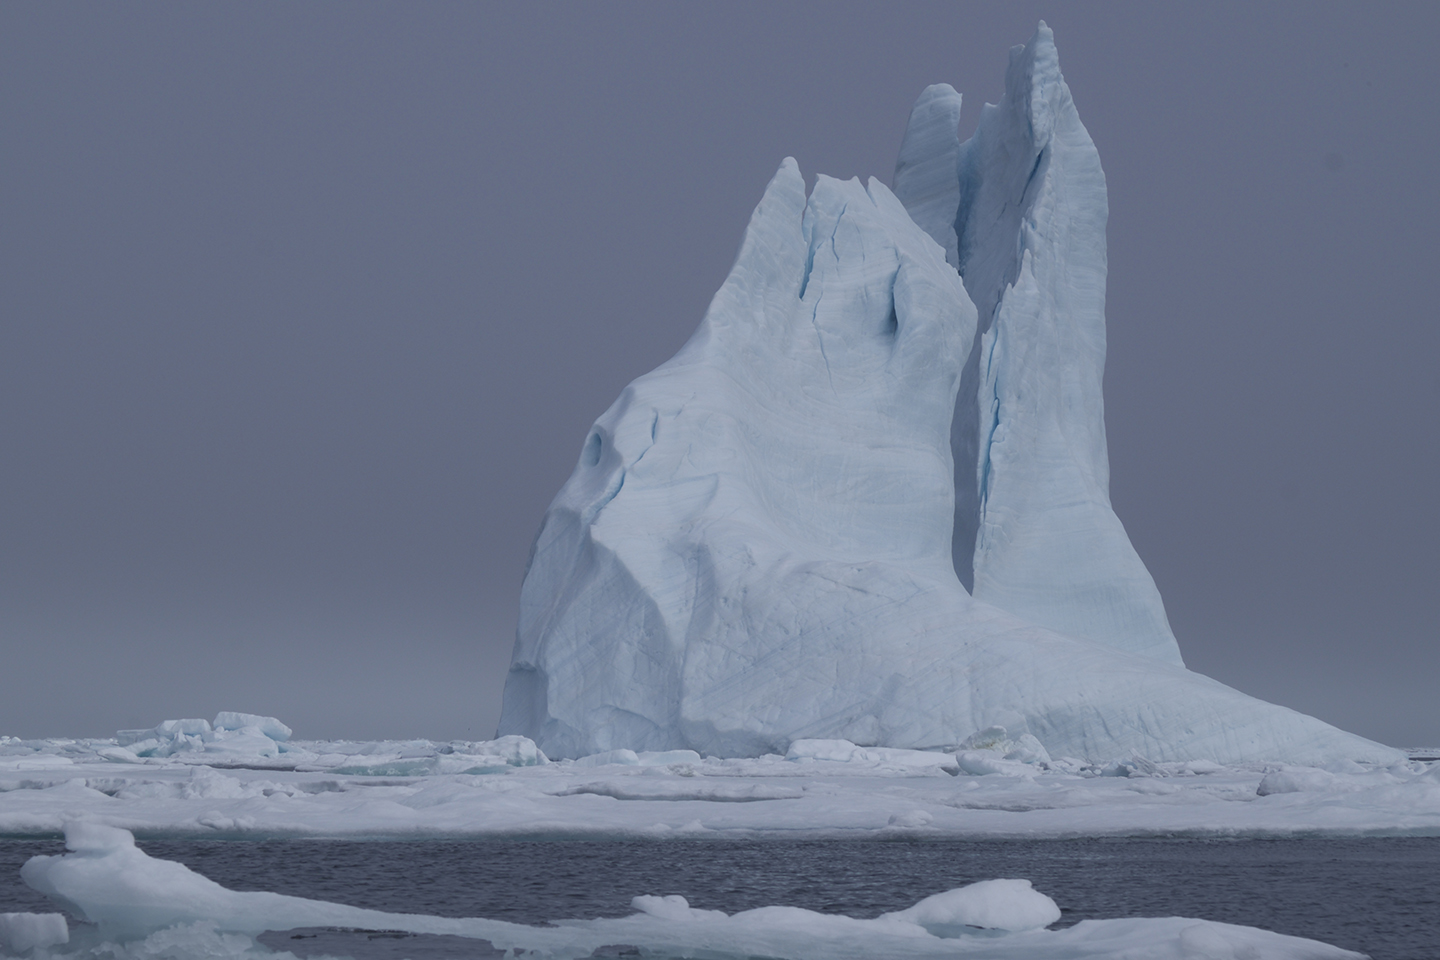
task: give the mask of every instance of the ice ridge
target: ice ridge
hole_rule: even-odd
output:
[[[690,341],[669,361],[629,385],[586,437],[577,467],[543,519],[523,586],[516,646],[505,690],[500,733],[530,736],[550,757],[688,749],[724,757],[783,753],[794,740],[846,740],[861,746],[951,750],[992,725],[1035,738],[1052,754],[1102,760],[1134,753],[1152,760],[1397,760],[1399,753],[1184,670],[1155,587],[1110,507],[1101,390],[1104,351],[1105,185],[1098,158],[1061,77],[1049,30],[1043,24],[1030,43],[1012,53],[1005,96],[963,146],[952,132],[960,97],[944,85],[927,89],[912,114],[893,193],[881,183],[820,177],[808,197],[797,163],[784,161],[751,218],[735,264]],[[952,547],[964,517],[971,517],[974,597],[961,584]]]

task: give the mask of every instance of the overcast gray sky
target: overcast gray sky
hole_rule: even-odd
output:
[[[1241,689],[1399,746],[1440,742],[1440,442],[1440,327],[1437,306],[1440,4],[1089,3],[730,4],[4,3],[0,17],[0,734],[88,736],[231,708],[280,716],[303,737],[488,737],[495,730],[525,557],[545,507],[568,475],[588,427],[627,383],[683,344],[728,270],[751,210],[782,157],[793,154],[807,174],[890,176],[910,104],[927,83],[947,81],[966,95],[962,134],[1001,90],[1007,51],[1045,18],[1054,28],[1063,70],[1108,174],[1111,207],[1107,410],[1114,505],[1159,584],[1188,665]]]

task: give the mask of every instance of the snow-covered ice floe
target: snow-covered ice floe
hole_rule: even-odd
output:
[[[1222,764],[1210,760],[1156,761],[1134,754],[1092,762],[1051,754],[1037,738],[996,727],[981,731],[948,752],[862,746],[842,739],[796,739],[784,754],[722,759],[690,751],[636,752],[624,748],[575,760],[550,761],[532,741],[515,735],[483,742],[386,741],[364,742],[242,739],[258,752],[153,749],[141,758],[114,740],[0,740],[0,836],[57,836],[68,821],[83,818],[129,829],[145,837],[551,837],[737,838],[742,837],[956,837],[1440,835],[1440,765],[1407,760],[1377,765],[1343,760],[1319,766],[1266,763]],[[184,721],[157,726],[185,738]]]
[[[0,948],[18,953],[30,948],[38,956],[234,956],[257,951],[253,937],[264,932],[325,926],[455,936],[485,941],[498,949],[542,957],[583,958],[620,945],[646,957],[760,957],[827,960],[874,958],[986,957],[1034,960],[1096,958],[1251,958],[1255,960],[1357,958],[1361,955],[1313,941],[1240,926],[1183,918],[1090,920],[1059,930],[1046,929],[1062,916],[1055,902],[1024,879],[993,879],[938,893],[906,909],[864,919],[779,905],[733,913],[691,908],[682,896],[648,895],[633,898],[633,915],[615,919],[555,920],[543,927],[496,920],[391,913],[266,892],[238,892],[227,889],[178,863],[152,858],[138,848],[128,831],[84,821],[66,825],[67,854],[31,858],[20,871],[25,882],[92,927],[72,941],[63,916],[26,914],[0,920]]]

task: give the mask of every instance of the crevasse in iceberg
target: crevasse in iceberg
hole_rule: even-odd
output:
[[[692,338],[673,359],[629,385],[587,436],[577,467],[545,516],[522,587],[520,625],[499,730],[531,737],[553,758],[609,751],[690,749],[723,756],[781,752],[795,739],[838,738],[869,746],[949,748],[993,724],[1036,737],[1053,754],[1102,759],[1136,752],[1153,759],[1396,759],[1400,754],[1292,711],[1256,700],[1183,668],[1155,587],[1110,508],[1102,406],[1105,187],[1096,155],[1061,78],[1046,27],[1012,56],[1005,98],[964,146],[953,136],[959,96],[945,86],[927,89],[912,116],[895,182],[905,203],[882,184],[819,178],[808,198],[796,163],[785,160],[752,217],[734,267]],[[956,572],[973,578],[973,598]]]
[[[1157,589],[1110,505],[1101,383],[1105,356],[1106,186],[1097,151],[1079,118],[1060,69],[1051,33],[1043,23],[1029,44],[1012,50],[1002,102],[985,106],[975,136],[961,145],[955,132],[960,96],[944,84],[927,89],[912,112],[895,177],[897,194],[919,225],[947,250],[979,312],[976,334],[964,367],[952,433],[956,470],[954,557],[957,574],[974,596],[1039,625],[1178,664],[1182,662]]]

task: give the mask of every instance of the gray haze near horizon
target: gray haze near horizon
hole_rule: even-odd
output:
[[[902,5],[12,4],[0,13],[0,735],[86,737],[229,708],[280,716],[302,737],[488,738],[495,728],[526,556],[545,507],[569,474],[589,425],[629,381],[668,358],[689,336],[728,270],[751,210],[783,156],[795,155],[806,174],[890,176],[911,102],[929,82],[950,82],[966,96],[962,135],[1002,89],[1006,50],[1049,21],[1081,116],[1099,147],[1110,189],[1107,409],[1114,505],[1158,583],[1188,665],[1234,686],[1393,745],[1440,743],[1440,507],[1440,326],[1437,322],[1439,4],[911,4]]]

